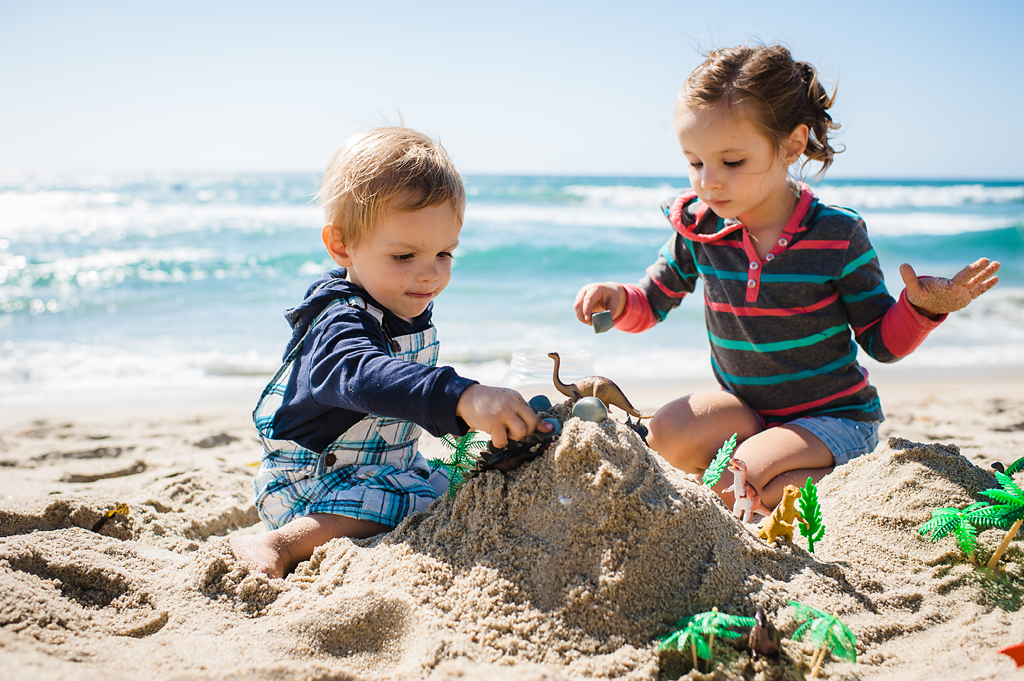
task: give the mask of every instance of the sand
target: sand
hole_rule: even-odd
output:
[[[670,467],[614,419],[596,424],[568,418],[557,442],[543,457],[506,476],[490,471],[384,535],[361,541],[339,539],[326,544],[284,580],[268,580],[235,561],[226,538],[262,530],[252,504],[251,481],[260,452],[244,401],[190,400],[156,405],[136,403],[105,413],[99,406],[23,406],[0,415],[0,678],[12,681],[152,679],[802,679],[814,652],[810,644],[784,638],[778,663],[716,643],[714,675],[694,670],[687,655],[657,652],[658,640],[679,618],[711,609],[749,617],[760,606],[786,637],[798,627],[790,601],[798,601],[839,616],[857,636],[857,664],[827,658],[819,676],[834,679],[1024,679],[999,648],[1024,641],[1024,539],[1013,541],[997,574],[969,564],[951,537],[932,542],[915,531],[938,506],[964,507],[996,484],[989,463],[1024,457],[1024,384],[1018,375],[925,377],[876,379],[888,415],[879,449],[836,470],[819,484],[826,534],[811,555],[804,538],[768,545],[697,481]],[[623,383],[638,409],[656,409],[677,386],[633,386]],[[980,535],[981,556],[990,554],[1005,533],[990,529]],[[123,502],[130,514],[111,516],[94,532],[96,522]],[[428,438],[422,446],[430,457],[444,450]]]

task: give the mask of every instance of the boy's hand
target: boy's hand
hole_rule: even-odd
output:
[[[505,446],[509,440],[519,440],[533,432],[538,426],[538,418],[536,413],[517,391],[509,389],[473,384],[464,391],[457,405],[457,414],[473,429],[489,433],[494,446],[500,448]],[[541,423],[541,429],[548,433],[553,427],[547,423]]]
[[[589,284],[582,288],[577,295],[574,304],[574,308],[577,318],[585,324],[592,325],[591,317],[594,312],[611,311],[613,319],[617,319],[623,312],[627,298],[624,287],[620,284],[613,282]]]
[[[996,275],[1000,268],[999,262],[981,258],[955,275],[952,280],[940,277],[918,277],[912,267],[908,264],[901,265],[900,272],[906,286],[908,301],[925,316],[935,317],[962,309],[976,298],[990,289],[999,281]]]

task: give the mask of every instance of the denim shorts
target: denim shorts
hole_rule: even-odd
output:
[[[810,432],[821,440],[831,452],[836,466],[848,463],[851,459],[874,450],[879,440],[879,421],[864,422],[837,417],[805,417],[790,422],[785,425],[796,425]]]

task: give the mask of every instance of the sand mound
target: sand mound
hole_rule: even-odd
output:
[[[0,677],[37,680],[103,669],[105,678],[373,679],[658,679],[690,672],[686,656],[657,654],[657,638],[682,616],[711,609],[750,616],[761,605],[787,635],[796,628],[788,600],[797,600],[839,615],[858,635],[859,665],[830,661],[823,670],[832,678],[936,678],[936,665],[951,665],[960,678],[1011,678],[1012,662],[993,653],[989,636],[1022,641],[1020,550],[1008,552],[1008,577],[984,577],[963,561],[951,539],[930,543],[915,532],[937,505],[967,505],[995,481],[952,448],[894,440],[828,476],[819,487],[827,533],[812,556],[804,543],[768,545],[735,519],[713,494],[651,453],[631,430],[610,420],[596,424],[569,418],[557,442],[544,456],[507,475],[494,471],[473,478],[454,499],[444,497],[388,534],[366,541],[335,540],[322,547],[285,580],[270,581],[237,563],[221,535],[253,522],[242,488],[248,477],[184,471],[154,480],[128,500],[132,516],[112,519],[99,535],[88,530],[114,500],[60,495],[39,507],[0,515]],[[724,666],[715,678],[801,679],[812,651],[807,644],[786,641],[780,664],[751,663],[746,653],[718,649]],[[991,551],[1000,534],[990,530],[981,541]],[[966,651],[963,632],[968,624],[976,643]]]

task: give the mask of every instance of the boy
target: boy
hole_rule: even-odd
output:
[[[235,537],[231,543],[236,556],[252,569],[280,579],[318,546],[336,537],[365,538],[391,529],[410,513],[426,509],[448,485],[442,471],[432,472],[416,446],[421,426],[433,435],[464,434],[470,429],[487,431],[496,447],[526,436],[538,426],[536,414],[516,391],[483,386],[457,375],[451,367],[435,367],[438,349],[430,305],[450,281],[453,250],[457,247],[466,200],[462,180],[442,147],[417,131],[392,127],[371,130],[347,140],[329,164],[318,196],[326,210],[322,238],[330,256],[341,268],[327,272],[308,292],[302,303],[285,314],[293,329],[282,367],[264,391],[253,417],[264,445],[263,462],[254,483],[258,513],[273,530],[261,535]]]

